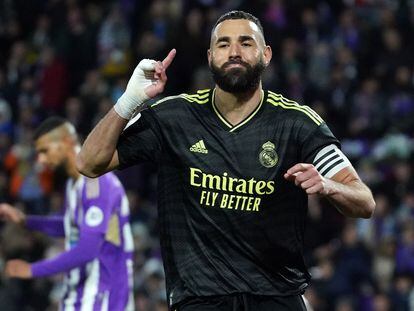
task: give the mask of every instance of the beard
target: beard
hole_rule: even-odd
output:
[[[66,161],[62,161],[62,162],[57,165],[57,166],[53,168],[53,190],[57,191],[61,191],[65,189],[65,185],[67,180],[69,177],[66,167]]]
[[[261,80],[261,76],[266,66],[261,58],[256,64],[252,66],[249,64],[241,60],[231,60],[225,63],[220,67],[216,66],[212,60],[210,67],[215,83],[223,90],[230,93],[244,93],[257,88]],[[239,67],[226,70],[226,68],[233,64],[240,64],[243,68]]]

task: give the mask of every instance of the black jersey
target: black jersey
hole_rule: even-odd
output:
[[[202,90],[193,95],[184,94],[177,96],[164,98],[142,112],[140,118],[122,133],[117,147],[121,169],[143,161],[155,161],[159,165],[158,188],[161,246],[166,273],[167,289],[171,305],[191,296],[223,295],[240,292],[262,295],[294,295],[303,292],[310,280],[302,255],[307,204],[307,195],[301,188],[283,178],[283,174],[293,165],[301,162],[311,163],[319,150],[328,145],[339,143],[322,119],[310,107],[300,105],[270,91],[263,91],[261,101],[256,110],[241,123],[233,127],[219,112],[214,105],[214,90]]]

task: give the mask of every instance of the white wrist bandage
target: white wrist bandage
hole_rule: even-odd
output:
[[[149,98],[145,92],[145,88],[151,85],[155,82],[154,75],[154,70],[156,62],[154,60],[146,59],[142,59],[135,69],[128,83],[125,91],[121,97],[118,100],[114,107],[115,111],[123,118],[129,120],[133,115],[137,108],[139,108]]]

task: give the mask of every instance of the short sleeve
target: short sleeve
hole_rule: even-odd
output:
[[[329,145],[334,144],[340,147],[340,144],[338,140],[331,131],[325,122],[317,127],[311,131],[306,135],[304,140],[302,143],[301,154],[301,158],[304,163],[312,163],[315,157],[320,150],[325,147]]]
[[[120,136],[117,145],[117,149],[119,161],[119,169],[123,169],[142,162],[154,161],[157,162],[161,154],[161,135],[159,130],[157,121],[153,115],[149,110],[145,110],[132,119]]]

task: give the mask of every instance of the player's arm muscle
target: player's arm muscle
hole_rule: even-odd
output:
[[[118,167],[119,163],[116,147],[119,136],[129,121],[119,116],[112,108],[107,114],[95,127],[88,136],[83,145],[77,157],[77,169],[83,174],[89,177],[96,177],[101,175]]]
[[[329,180],[331,190],[329,192],[326,197],[340,212],[346,216],[353,217],[359,217],[368,218],[372,216],[375,208],[375,202],[371,192],[367,186],[362,182],[355,170],[352,166],[347,166],[338,172],[328,180]]]
[[[374,212],[375,204],[371,191],[361,180],[350,162],[342,152],[334,145],[329,145],[319,151],[312,164],[308,163],[299,163],[288,169],[284,176],[289,181],[294,182],[296,186],[301,187],[309,195],[317,194],[328,199],[342,214],[351,217],[355,217],[370,218]]]

